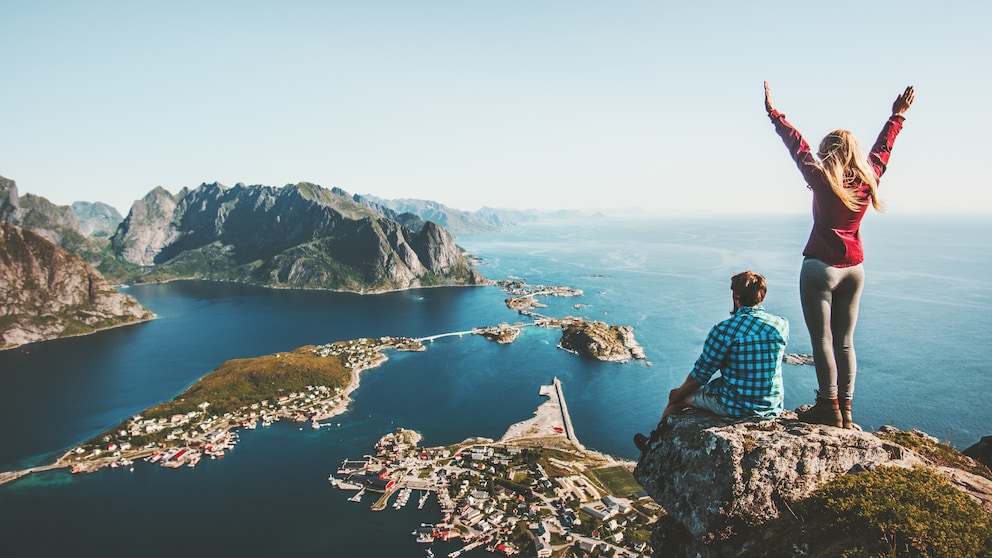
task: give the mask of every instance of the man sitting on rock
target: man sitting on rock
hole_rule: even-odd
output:
[[[769,313],[760,305],[768,289],[764,277],[751,271],[745,271],[731,277],[733,308],[731,317],[715,325],[708,334],[702,352],[684,383],[671,391],[661,419],[688,408],[702,409],[722,416],[738,418],[753,416],[772,418],[779,416],[783,409],[783,386],[781,365],[789,334],[788,320]],[[639,432],[635,437],[635,443],[643,452],[649,439]]]

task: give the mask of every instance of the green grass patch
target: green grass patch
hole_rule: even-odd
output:
[[[634,478],[630,471],[622,466],[615,466],[597,469],[591,471],[592,475],[602,483],[613,496],[622,497],[627,497],[632,494],[641,491],[643,488]]]
[[[756,530],[754,544],[746,556],[750,558],[797,555],[797,549],[806,557],[865,557],[888,556],[911,557],[992,557],[992,515],[938,474],[926,468],[880,467],[874,470],[842,476],[812,493],[810,497],[791,506],[792,511]]]
[[[913,451],[937,465],[957,468],[992,480],[992,471],[987,466],[964,455],[945,442],[936,441],[931,437],[917,431],[894,431],[875,433],[879,438],[896,443]]]
[[[313,346],[305,346],[294,351],[254,358],[230,360],[224,363],[214,371],[200,380],[172,401],[150,409],[142,414],[149,418],[165,418],[177,413],[185,413],[197,410],[197,405],[206,402],[210,402],[210,413],[217,414],[236,411],[245,406],[264,400],[275,400],[278,396],[295,391],[305,391],[307,386],[345,387],[350,380],[351,371],[344,366],[341,357],[321,357],[312,353]]]

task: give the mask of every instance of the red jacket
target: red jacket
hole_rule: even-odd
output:
[[[778,133],[786,145],[813,194],[812,208],[813,225],[807,244],[803,251],[804,256],[816,258],[831,266],[842,267],[857,265],[863,262],[864,256],[860,233],[860,224],[869,204],[865,204],[857,211],[850,210],[834,193],[805,140],[780,112],[773,110],[769,115]],[[896,136],[901,131],[904,118],[900,116],[891,116],[885,124],[868,156],[868,161],[879,178],[885,171]],[[868,201],[870,194],[869,185],[859,182],[852,186],[859,190],[861,198]]]

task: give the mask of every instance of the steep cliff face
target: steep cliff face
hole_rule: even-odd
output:
[[[111,246],[115,253],[125,261],[140,265],[151,265],[155,263],[155,257],[167,246],[178,238],[178,224],[173,221],[176,209],[176,200],[164,188],[156,187],[140,200],[136,201],[119,229],[111,238]]]
[[[6,349],[27,343],[92,332],[98,330],[150,319],[155,316],[143,307],[132,297],[116,291],[93,267],[80,258],[39,236],[5,221],[0,221],[0,282],[3,286],[0,296],[0,349]]]
[[[358,203],[340,189],[328,190],[307,182],[279,188],[238,184],[231,189],[215,183],[172,195],[158,187],[137,203],[111,240],[112,247],[125,261],[152,268],[147,278],[196,277],[246,282],[276,286],[373,291],[435,285],[484,284],[486,280],[471,268],[446,230],[428,221],[417,232]]]
[[[6,221],[15,224],[19,224],[19,198],[16,183],[12,180],[0,176],[0,221]]]
[[[790,511],[789,505],[809,496],[814,490],[847,473],[884,466],[932,468],[992,513],[992,481],[959,468],[936,463],[904,446],[867,432],[806,424],[798,421],[795,413],[787,411],[779,420],[733,420],[698,411],[691,411],[664,419],[652,434],[633,473],[652,498],[668,512],[654,531],[653,546],[657,556],[689,556],[710,557],[739,556],[742,549],[747,548],[754,529]]]

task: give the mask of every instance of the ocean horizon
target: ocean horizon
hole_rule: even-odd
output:
[[[377,551],[380,555],[421,556],[424,550],[408,534],[421,521],[432,521],[431,510],[372,511],[349,502],[325,480],[341,460],[366,454],[376,439],[400,426],[422,433],[424,446],[448,445],[475,436],[499,438],[511,424],[529,418],[543,401],[538,388],[560,378],[578,439],[590,449],[632,461],[638,457],[630,437],[657,425],[668,391],[682,382],[698,355],[709,327],[729,315],[729,276],[747,268],[764,274],[769,285],[765,308],[790,320],[789,353],[811,353],[798,296],[798,275],[810,220],[808,215],[641,218],[595,218],[522,224],[497,233],[459,236],[455,242],[482,261],[479,271],[490,279],[521,277],[530,284],[565,285],[584,290],[580,298],[541,297],[543,315],[572,316],[632,327],[647,359],[624,364],[593,361],[556,349],[559,331],[528,326],[514,344],[502,346],[477,336],[438,339],[422,353],[389,353],[386,364],[364,373],[349,410],[320,431],[284,423],[241,434],[241,444],[225,459],[203,462],[194,469],[168,470],[138,462],[133,473],[115,468],[79,477],[62,470],[37,474],[0,487],[0,532],[12,556],[49,556],[100,548],[108,554],[166,555],[182,549],[161,535],[173,529],[203,552],[294,555],[300,556]],[[179,281],[124,289],[159,316],[152,322],[0,352],[0,434],[0,471],[49,463],[69,448],[156,404],[167,401],[227,360],[272,354],[306,345],[385,335],[419,337],[527,319],[506,307],[499,287],[457,287],[407,290],[373,295],[317,291],[295,291],[199,281]],[[854,419],[869,432],[885,425],[922,430],[962,450],[992,432],[992,408],[987,403],[987,348],[992,338],[982,319],[992,307],[992,221],[983,216],[915,216],[870,214],[863,225],[867,281],[855,338],[859,366]],[[812,403],[816,384],[813,366],[784,365],[786,408]]]

